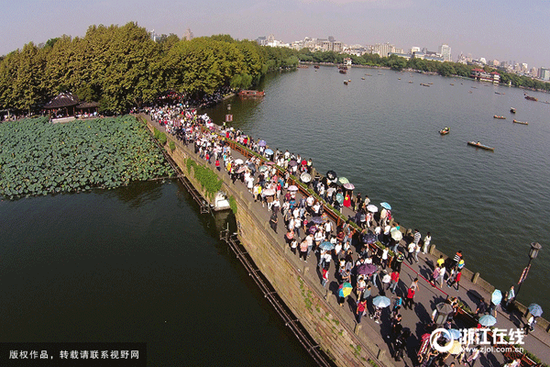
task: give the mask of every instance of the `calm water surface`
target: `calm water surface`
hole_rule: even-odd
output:
[[[222,121],[227,109],[227,103],[231,103],[235,126],[252,135],[266,140],[271,148],[292,151],[312,160],[321,173],[333,168],[340,176],[346,176],[363,195],[368,194],[375,204],[386,201],[392,204],[394,216],[405,227],[419,229],[424,236],[429,230],[437,247],[449,255],[463,249],[467,266],[504,291],[517,281],[528,260],[529,244],[534,241],[541,243],[543,248],[533,266],[519,297],[524,303],[538,302],[550,313],[550,248],[547,223],[550,215],[550,105],[525,100],[521,89],[495,86],[467,80],[381,70],[353,68],[344,76],[333,67],[322,67],[317,71],[311,67],[269,78],[261,88],[265,89],[267,97],[260,101],[233,99],[209,111],[216,121]],[[494,153],[466,146],[466,141],[475,140],[496,148]],[[550,100],[549,94],[529,92],[541,101]],[[446,126],[452,129],[448,136],[439,136],[438,130]],[[529,122],[528,126],[511,123],[515,119]],[[493,119],[494,114],[507,116],[506,120]],[[509,112],[510,106],[518,109],[515,116]],[[343,79],[352,79],[348,86],[343,85]],[[429,87],[423,87],[419,83],[434,83]]]
[[[0,332],[0,342],[48,341],[53,342],[147,342],[148,366],[213,366],[282,365],[311,366],[313,362],[276,314],[234,256],[218,238],[225,219],[200,215],[182,187],[176,181],[165,183],[140,183],[114,190],[70,195],[61,195],[0,202]]]

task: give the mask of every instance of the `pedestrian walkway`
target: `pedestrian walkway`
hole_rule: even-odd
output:
[[[490,294],[467,279],[461,278],[459,291],[444,285],[442,289],[431,285],[427,280],[437,259],[431,255],[419,254],[419,262],[411,264],[405,260],[401,268],[401,273],[397,293],[404,295],[408,286],[416,277],[420,278],[415,296],[415,307],[411,310],[401,309],[403,327],[410,328],[412,335],[407,341],[407,354],[403,360],[394,362],[396,366],[416,365],[416,354],[420,344],[420,339],[424,333],[424,326],[430,323],[432,312],[437,304],[444,301],[448,296],[455,297],[474,311],[481,297],[490,300]],[[383,310],[380,324],[364,316],[358,329],[355,317],[355,295],[349,296],[344,307],[338,307],[337,298],[338,290],[337,265],[331,265],[329,281],[325,289],[321,284],[321,273],[318,265],[318,254],[311,254],[305,263],[288,250],[287,255],[288,259],[310,282],[320,294],[325,296],[333,312],[341,318],[349,328],[362,338],[366,338],[380,346],[386,346],[387,354],[393,354],[393,347],[389,340],[390,332],[389,307]],[[524,348],[539,358],[546,364],[550,364],[550,335],[541,328],[537,327],[524,340]],[[498,307],[496,328],[508,330],[522,328],[525,320],[517,313],[509,313]],[[252,210],[268,224],[271,212],[259,202],[254,201],[245,184],[235,181],[236,188],[250,198]],[[501,353],[492,352],[481,354],[479,359],[482,366],[499,366],[507,362]],[[285,232],[281,214],[279,214],[279,245],[284,246],[285,242],[283,236]],[[394,297],[391,293],[372,287],[372,297],[382,294]],[[356,213],[344,206],[342,214],[353,219]],[[178,142],[178,147],[190,155],[195,155],[192,149]],[[247,156],[233,150],[232,157],[247,160]],[[407,243],[407,238],[400,241],[400,249],[404,249]],[[157,129],[164,131],[163,127],[153,122]],[[453,355],[446,360],[447,364],[453,361]],[[358,256],[357,251],[354,251],[354,261]],[[303,194],[298,193],[298,199]]]

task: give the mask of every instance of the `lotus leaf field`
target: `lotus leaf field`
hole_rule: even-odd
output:
[[[113,188],[126,185],[133,181],[138,181],[175,175],[166,161],[160,149],[154,143],[144,125],[131,116],[127,115],[121,117],[90,120],[79,120],[65,124],[50,124],[47,118],[28,119],[0,124],[0,194],[6,198],[12,199],[24,196],[74,192],[89,190],[93,188]]]

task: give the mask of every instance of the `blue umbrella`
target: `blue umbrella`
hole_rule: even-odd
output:
[[[388,297],[382,296],[378,296],[374,298],[372,302],[374,306],[381,308],[383,308],[388,307],[391,303],[390,299]]]
[[[336,196],[336,200],[340,205],[343,204],[344,200],[344,196],[340,193],[339,192]]]
[[[265,152],[265,154],[270,155],[274,154],[272,153],[274,152],[270,149],[266,149]]]
[[[388,210],[391,210],[392,208],[390,204],[386,202],[382,202],[380,205],[384,208]]]
[[[543,311],[540,305],[539,305],[535,303],[531,303],[533,304],[529,305],[528,309],[531,314],[536,317],[540,317],[542,315]]]
[[[489,327],[495,325],[497,321],[495,317],[491,315],[483,315],[479,320],[479,324],[483,325],[481,326]]]
[[[459,340],[461,337],[461,332],[459,330],[455,329],[449,329],[448,331],[451,336],[453,339],[454,340]]]
[[[261,140],[258,142],[258,146],[263,147],[265,147],[267,145],[265,140]]]
[[[325,251],[329,251],[333,249],[334,249],[335,245],[332,243],[328,241],[324,241],[326,242],[322,242],[319,247],[320,249]]]
[[[501,291],[497,289],[493,292],[491,297],[491,301],[494,305],[498,305],[500,304],[502,299],[502,295]]]

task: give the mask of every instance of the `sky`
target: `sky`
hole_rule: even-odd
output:
[[[64,34],[74,37],[83,37],[90,25],[123,25],[131,21],[158,34],[177,34],[180,38],[188,27],[197,36],[208,36],[216,34],[228,34],[237,39],[254,39],[272,34],[279,40],[286,42],[300,40],[305,37],[324,38],[331,36],[346,44],[369,44],[389,42],[406,51],[415,46],[436,52],[442,43],[451,46],[453,62],[462,53],[477,59],[524,62],[530,67],[550,67],[550,1],[546,0],[364,0],[233,0],[229,1],[211,0],[109,0],[4,0],[2,10],[0,55],[4,55],[31,42],[39,44]]]

